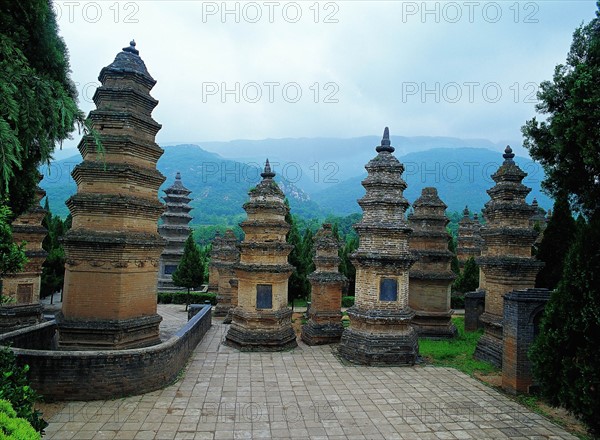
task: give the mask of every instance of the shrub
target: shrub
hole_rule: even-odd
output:
[[[0,400],[0,438],[8,440],[39,440],[40,436],[28,421],[22,418],[17,417],[16,413],[9,401],[5,400]]]
[[[355,297],[353,296],[346,296],[342,297],[342,307],[348,308],[353,306],[355,302]]]
[[[17,416],[28,421],[36,431],[41,432],[49,425],[41,416],[41,413],[34,409],[34,405],[39,396],[30,386],[27,378],[28,366],[21,367],[16,364],[16,358],[13,352],[7,347],[0,347],[0,371],[2,372],[0,376],[0,399],[4,399],[10,402]]]

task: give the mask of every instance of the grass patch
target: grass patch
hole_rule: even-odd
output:
[[[307,300],[302,298],[296,298],[298,299],[294,299],[294,308],[301,307],[306,307],[307,305]],[[288,306],[291,307],[292,307],[292,302],[288,302]]]
[[[458,335],[454,339],[444,340],[430,340],[423,338],[419,339],[419,350],[422,357],[431,364],[439,366],[452,367],[471,376],[476,372],[487,374],[500,371],[491,364],[487,362],[476,360],[473,357],[477,342],[483,333],[482,329],[475,332],[465,332],[464,327],[464,317],[454,317],[452,320],[458,331]]]

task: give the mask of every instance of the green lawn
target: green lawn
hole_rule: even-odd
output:
[[[419,347],[420,355],[429,363],[434,365],[452,367],[472,376],[475,371],[480,372],[485,374],[500,371],[488,362],[474,360],[473,355],[477,342],[483,332],[482,331],[470,332],[465,332],[464,327],[464,317],[454,317],[452,320],[458,330],[458,335],[454,339],[446,340],[430,340],[422,338],[419,339]]]

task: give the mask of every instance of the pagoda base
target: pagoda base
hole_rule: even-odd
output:
[[[270,311],[266,312],[248,312],[238,307],[233,310],[232,315],[232,323],[226,335],[224,344],[242,351],[266,351],[271,352],[288,350],[297,347],[296,335],[291,324],[291,319],[292,313],[290,309],[284,309],[274,312]]]
[[[230,295],[227,297],[219,295],[217,297],[217,303],[214,310],[213,315],[215,317],[225,317],[229,314],[230,310],[234,308],[232,304]]]
[[[58,332],[59,338],[58,343],[59,349],[66,350],[114,350],[138,348],[155,345],[161,342],[159,335],[159,327],[162,317],[158,314],[123,320],[83,320],[67,319],[61,313],[57,316]]]
[[[451,319],[452,311],[444,312],[435,312],[415,311],[415,316],[412,321],[412,325],[419,336],[430,339],[447,339],[456,337],[457,333],[457,330]]]
[[[344,329],[344,328],[341,322],[320,324],[310,320],[307,324],[302,327],[301,338],[307,345],[320,345],[340,342]]]
[[[376,310],[363,311],[352,306],[347,312],[351,321],[351,326],[343,331],[339,352],[344,359],[357,364],[379,366],[413,366],[418,359],[418,341],[417,334],[410,322],[414,315],[412,309],[405,309],[395,312]]]
[[[503,333],[502,318],[485,312],[481,315],[480,319],[484,326],[484,333],[478,341],[474,355],[476,359],[489,362],[498,368],[502,367],[503,348],[503,341],[502,337]]]
[[[233,307],[229,309],[226,316],[225,316],[223,320],[223,324],[230,324],[232,323],[232,319],[233,313],[234,308]]]

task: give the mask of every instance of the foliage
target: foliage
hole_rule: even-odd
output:
[[[47,213],[42,224],[48,231],[48,232],[42,244],[43,249],[49,253],[44,263],[43,263],[41,280],[40,295],[43,297],[47,296],[62,289],[64,281],[65,265],[65,255],[64,250],[60,242],[60,239],[70,227],[67,219],[63,221],[58,215],[52,215],[47,197],[44,206]]]
[[[457,238],[452,235],[450,230],[448,228],[448,250],[452,253],[451,264],[451,269],[454,274],[458,275],[460,272],[460,267],[459,262],[457,256]]]
[[[0,438],[8,440],[39,440],[40,436],[26,419],[18,418],[11,404],[6,400],[0,400]]]
[[[186,304],[186,300],[191,303],[204,304],[207,300],[213,305],[217,305],[217,297],[216,293],[206,292],[158,292],[158,303],[163,304]]]
[[[547,120],[540,122],[534,118],[526,122],[522,129],[525,139],[525,147],[529,149],[531,157],[540,162],[545,170],[547,178],[542,185],[555,196],[565,191],[570,194],[572,203],[589,217],[594,212],[600,210],[600,131],[597,124],[600,119],[600,1],[595,18],[589,24],[580,26],[574,33],[573,40],[565,65],[556,66],[552,81],[542,81],[537,97],[539,102],[536,106],[537,112],[548,116]]]
[[[479,268],[475,262],[474,258],[470,257],[465,263],[463,269],[457,277],[453,283],[452,290],[463,293],[474,291],[478,288],[479,284]]]
[[[473,356],[478,340],[484,332],[480,330],[473,332],[465,332],[464,327],[464,317],[456,317],[451,319],[458,331],[458,335],[455,338],[446,340],[432,340],[423,338],[419,339],[419,354],[435,365],[455,368],[469,375],[479,372],[486,374],[497,371],[493,365],[487,362],[475,360]]]
[[[354,305],[355,301],[355,297],[353,296],[343,296],[342,299],[342,307],[347,308],[351,307]]]
[[[311,291],[311,286],[307,277],[314,269],[313,260],[313,235],[311,230],[307,228],[304,232],[304,236],[301,235],[296,222],[297,218],[288,212],[285,219],[290,226],[286,239],[287,243],[294,246],[288,258],[289,263],[294,266],[294,270],[289,279],[288,284],[288,301],[294,304],[296,299],[302,299],[307,300]],[[289,206],[287,199],[284,202]]]
[[[539,383],[542,396],[554,405],[561,405],[576,415],[589,426],[593,433],[600,434],[600,421],[597,416],[600,410],[600,352],[598,348],[600,344],[600,269],[600,215],[596,215],[588,225],[583,226],[577,231],[575,240],[565,259],[563,275],[546,306],[539,333],[530,352],[534,375]]]
[[[84,124],[84,115],[77,107],[77,92],[74,84],[70,78],[67,48],[59,35],[55,16],[50,0],[33,0],[26,2],[0,0],[0,100],[3,104],[0,108],[0,195],[10,194],[10,205],[15,216],[26,210],[33,200],[33,192],[38,182],[39,176],[37,169],[38,165],[49,160],[56,146],[66,139],[76,126],[88,131]]]
[[[24,244],[17,244],[13,242],[12,231],[9,221],[10,215],[10,209],[3,204],[0,204],[0,294],[1,292],[1,279],[3,275],[18,272],[22,270],[27,260],[24,251]],[[0,303],[4,302],[5,297],[0,297]]]
[[[201,253],[193,238],[193,234],[191,232],[185,243],[184,252],[176,269],[172,275],[173,283],[178,286],[186,288],[188,294],[185,298],[189,298],[190,289],[200,287],[204,279],[204,267]],[[189,303],[189,299],[186,299],[186,310]]]
[[[340,249],[338,254],[340,258],[339,272],[347,277],[347,292],[345,292],[346,296],[355,296],[356,270],[350,259],[351,255],[358,249],[359,243],[359,239],[357,235],[348,235],[343,246]]]
[[[28,366],[21,367],[17,365],[14,353],[7,347],[0,347],[0,370],[2,373],[0,376],[0,399],[4,399],[10,402],[17,416],[26,420],[31,424],[36,431],[42,432],[48,424],[41,416],[40,412],[34,409],[34,405],[39,396],[30,386],[27,378]]]
[[[566,195],[561,194],[555,202],[552,215],[543,234],[543,238],[538,248],[537,255],[537,259],[544,262],[545,266],[539,272],[536,279],[536,287],[554,289],[558,283],[563,272],[564,260],[569,248],[572,243],[577,227],[571,213]]]

